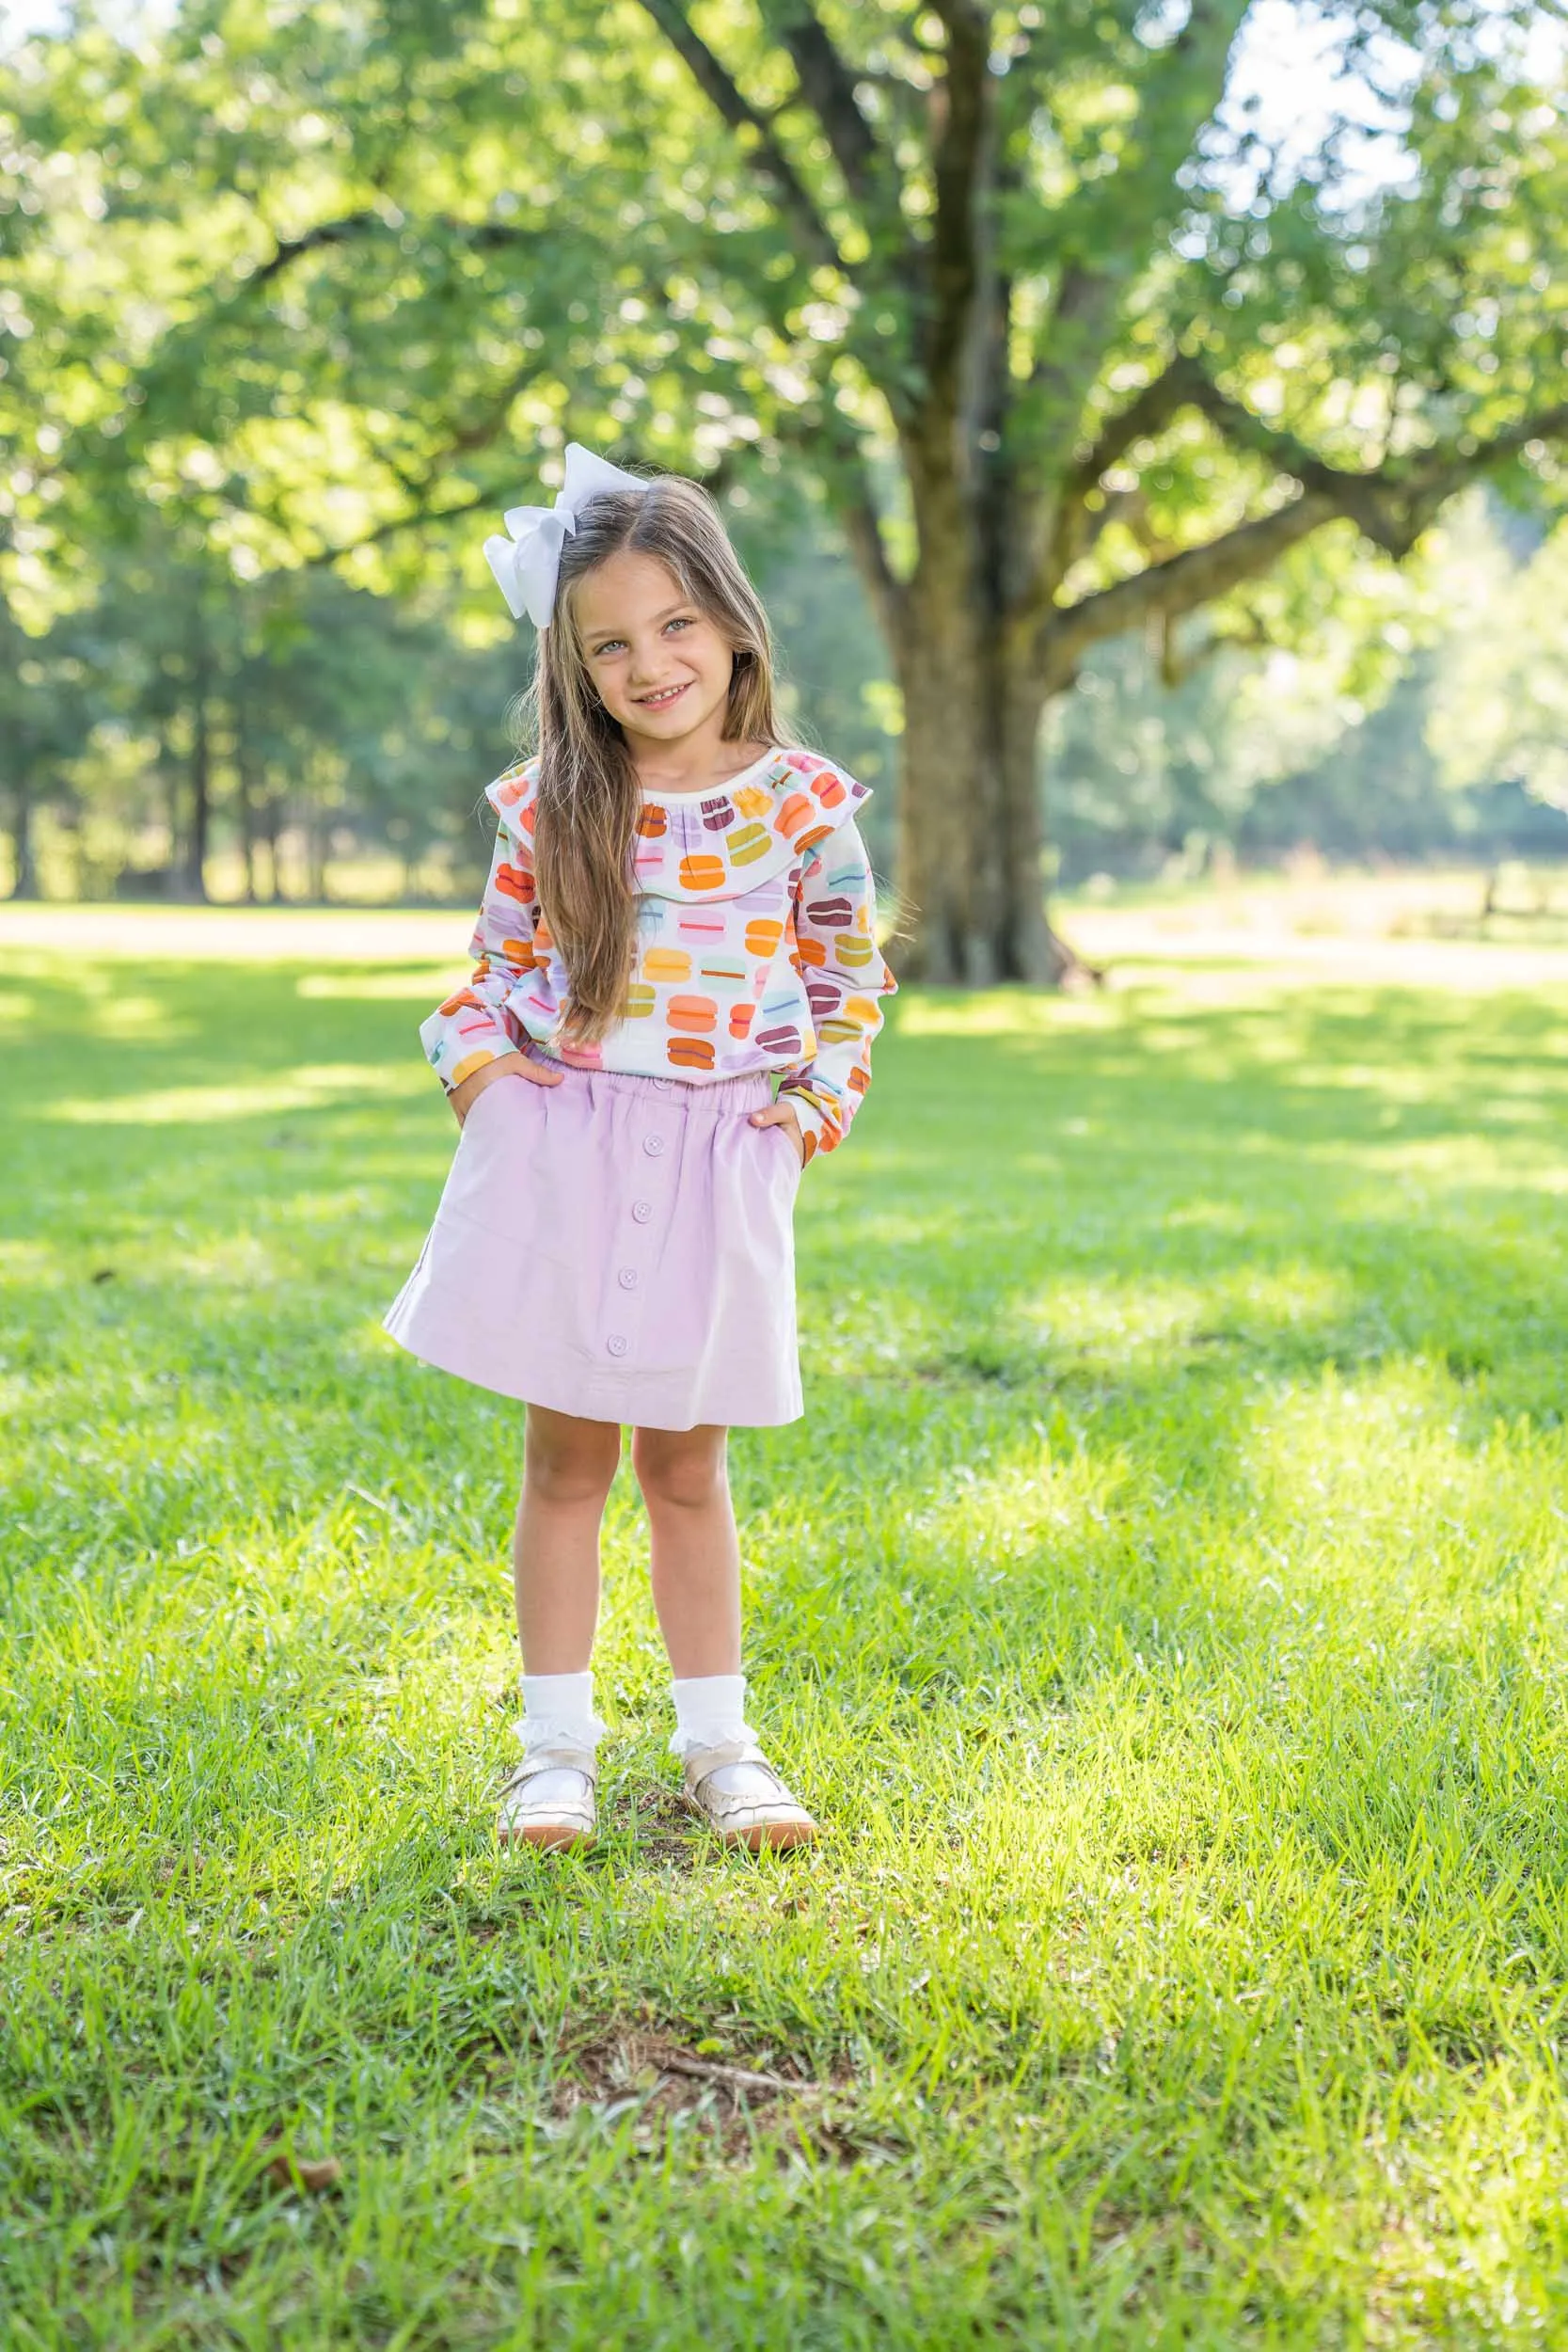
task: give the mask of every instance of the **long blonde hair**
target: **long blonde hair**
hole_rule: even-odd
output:
[[[575,591],[584,577],[619,551],[655,556],[731,644],[735,657],[722,733],[723,740],[780,742],[772,639],[764,609],[728,537],[717,504],[699,485],[678,475],[652,478],[646,490],[606,492],[585,502],[562,548],[552,621],[540,634],[533,682],[518,705],[522,742],[535,744],[539,762],[535,838],[538,891],[546,925],[564,957],[570,987],[567,1032],[582,1043],[599,1040],[622,1014],[635,950],[637,895],[632,860],[642,800],[625,735],[594,689],[575,612]]]

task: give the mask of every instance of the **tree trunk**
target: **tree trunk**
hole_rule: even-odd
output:
[[[210,833],[212,762],[209,654],[203,616],[198,605],[195,622],[197,635],[193,666],[193,726],[189,775],[189,818],[184,873],[184,895],[198,901],[207,898],[205,872]]]
[[[1044,695],[1034,667],[1020,660],[1004,633],[999,636],[989,695],[996,739],[999,785],[996,833],[997,961],[1003,977],[1051,985],[1062,977],[1060,959],[1054,951],[1045,914],[1042,820],[1038,774],[1038,739]]]
[[[267,850],[269,888],[268,903],[279,903],[285,897],[280,870],[279,835],[283,813],[280,800],[274,794],[268,794],[263,804],[261,818],[261,828]]]
[[[1083,961],[1051,923],[1044,868],[1046,830],[1039,740],[1043,715],[1053,692],[1041,680],[1037,660],[1027,652],[1004,663],[996,695],[1003,713],[1001,774],[1003,819],[999,831],[1002,863],[1002,921],[999,942],[1005,977],[1052,988],[1085,980],[1098,984],[1104,975]]]
[[[987,652],[975,580],[974,523],[956,478],[927,479],[917,507],[922,560],[903,596],[894,653],[905,711],[898,833],[898,888],[910,934],[902,964],[913,976],[940,985],[986,985],[1000,976],[996,959],[996,857],[990,824],[1001,800],[996,741],[986,704]]]
[[[313,805],[307,813],[305,823],[305,839],[308,873],[307,895],[311,903],[324,904],[326,899],[326,831],[325,816]]]
[[[905,710],[899,804],[897,885],[906,934],[898,958],[898,970],[938,985],[984,986],[1006,980],[1054,986],[1087,970],[1051,928],[1046,908],[1037,739],[1049,691],[1030,650],[982,617],[1001,600],[964,588],[969,569],[960,553],[954,560],[926,559],[907,590],[895,653]]]
[[[256,905],[260,897],[258,882],[259,852],[258,817],[259,798],[256,764],[247,738],[243,712],[236,707],[233,716],[235,775],[235,800],[240,835],[245,904]]]
[[[177,895],[176,876],[183,866],[182,838],[182,798],[180,764],[170,739],[170,726],[166,719],[159,726],[157,750],[151,770],[162,802],[167,841],[163,860],[165,894],[171,897]]]
[[[32,899],[39,896],[38,877],[32,834],[33,803],[29,783],[24,774],[19,773],[12,787],[13,880],[11,897],[15,899]]]
[[[897,884],[907,938],[901,961],[911,975],[940,985],[983,984],[994,977],[993,945],[981,900],[985,862],[980,811],[994,800],[990,778],[983,772],[989,757],[972,664],[950,657],[951,647],[911,629],[899,659],[905,714],[899,804]]]
[[[898,971],[936,985],[978,987],[1014,980],[1049,986],[1090,974],[1051,927],[1046,910],[1038,738],[1045,703],[1068,681],[1040,663],[1036,628],[1006,619],[1017,591],[1014,498],[1007,479],[973,462],[956,463],[954,434],[905,446],[920,555],[914,572],[902,586],[891,579],[875,517],[854,516],[847,535],[883,628],[901,690],[904,712],[897,834]]]

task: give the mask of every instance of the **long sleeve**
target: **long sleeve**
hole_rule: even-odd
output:
[[[875,891],[870,864],[856,824],[845,821],[812,851],[802,871],[794,912],[798,960],[812,1008],[817,1048],[813,1057],[789,1069],[780,1083],[779,1094],[796,1112],[803,1134],[806,1159],[838,1147],[871,1080],[871,1044],[884,1019],[879,998],[896,991],[875,937]]]
[[[518,979],[535,968],[535,882],[517,842],[502,824],[499,832],[469,953],[478,960],[470,978],[421,1024],[420,1034],[427,1057],[449,1092],[486,1061],[515,1050],[521,1041],[521,1027],[504,1007]]]

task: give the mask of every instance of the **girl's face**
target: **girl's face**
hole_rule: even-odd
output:
[[[673,575],[657,557],[623,550],[581,577],[575,589],[574,615],[589,675],[609,713],[621,724],[629,743],[673,748],[705,728],[721,735],[734,663],[734,651],[714,622],[684,594]]]

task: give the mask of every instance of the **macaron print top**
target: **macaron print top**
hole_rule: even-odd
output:
[[[426,1056],[449,1090],[526,1040],[570,1066],[679,1078],[694,1084],[773,1070],[800,1121],[807,1156],[837,1147],[870,1081],[870,1045],[883,1019],[879,999],[896,987],[875,939],[874,878],[853,815],[870,789],[816,753],[777,748],[716,792],[644,799],[634,851],[639,898],[637,950],[621,1019],[602,1040],[588,1048],[564,1042],[568,976],[535,894],[533,837],[537,762],[519,762],[485,788],[500,824],[470,952],[478,961],[470,979],[420,1025]]]

